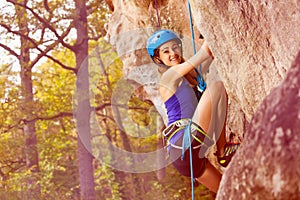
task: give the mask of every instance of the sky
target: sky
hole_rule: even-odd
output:
[[[17,36],[10,34],[11,35],[5,34],[2,33],[6,31],[5,30],[0,24],[0,43],[7,45],[18,54],[19,54],[20,38]],[[19,72],[20,70],[19,62],[18,61],[14,56],[10,55],[7,51],[0,47],[0,66],[1,66],[9,64],[10,70],[11,71],[15,71]],[[5,0],[0,0],[0,12],[2,16],[3,17],[7,16],[9,17],[13,17],[15,13],[14,12],[14,7],[9,3]],[[39,31],[35,31],[34,34],[29,36],[37,39],[35,40],[39,40],[40,35],[41,35]],[[44,36],[48,37],[51,44],[51,39],[55,38],[55,36],[50,32],[46,32]],[[40,52],[37,50],[31,50],[31,60],[35,59],[33,58]],[[69,38],[73,39],[76,35],[76,31],[75,33],[73,29],[69,34]],[[46,58],[44,57],[35,65],[35,69],[40,64],[46,61]],[[9,74],[4,74],[1,69],[3,67],[0,67],[0,76],[9,76]],[[45,43],[44,45],[40,45],[39,47],[40,49],[44,49],[47,44]],[[65,23],[65,25],[68,25],[68,21],[63,21],[62,19],[61,23]]]
[[[17,59],[13,56],[10,55],[7,51],[0,47],[0,65],[9,64],[9,65],[13,71],[19,71],[19,65]],[[19,41],[18,38],[12,39],[7,39],[12,37],[9,36],[11,35],[3,34],[4,28],[0,26],[0,43],[7,45],[11,48],[15,50],[17,50],[18,45]],[[7,14],[14,14],[13,6],[12,8],[11,5],[4,0],[0,0],[0,13],[1,11],[2,15]],[[8,74],[4,74],[1,72],[0,76],[1,76],[10,75]]]

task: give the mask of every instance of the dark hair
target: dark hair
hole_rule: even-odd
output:
[[[159,48],[155,49],[154,52],[153,61],[157,64],[165,64],[160,60],[159,55]]]

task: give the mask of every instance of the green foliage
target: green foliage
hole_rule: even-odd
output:
[[[36,92],[35,96],[38,100],[41,115],[48,116],[50,117],[58,114],[62,112],[71,112],[72,108],[72,95],[75,89],[75,75],[70,71],[63,69],[56,64],[49,62],[44,64],[37,68],[36,72],[34,74],[34,83]],[[54,56],[59,59],[63,59],[65,63],[71,66],[74,65],[74,58],[70,51],[66,51],[58,53],[54,53]]]
[[[90,43],[89,62],[90,89],[92,94],[92,105],[96,106],[104,103],[110,101],[111,95],[117,81],[121,78],[122,74],[122,64],[116,53],[112,49],[110,45],[102,38],[99,41]]]
[[[98,165],[95,170],[95,182],[96,186],[95,191],[96,189],[97,197],[98,199],[113,200],[121,200],[121,195],[120,197],[119,188],[122,186],[117,182],[116,181],[114,172],[111,168],[104,164]]]
[[[35,112],[33,116],[36,118],[36,132],[38,141],[39,163],[40,171],[37,175],[39,180],[36,184],[40,185],[43,198],[48,199],[75,199],[78,194],[78,175],[76,150],[77,137],[72,118],[72,97],[75,86],[75,77],[72,72],[63,69],[51,62],[46,62],[34,70],[33,77],[35,97],[34,96],[35,103],[34,107]],[[0,128],[1,132],[0,137],[0,186],[0,197],[7,196],[8,193],[11,198],[19,199],[23,198],[29,188],[27,188],[26,180],[34,175],[25,167],[24,140],[22,113],[20,106],[20,87],[17,82],[12,81],[14,76],[0,76],[3,83],[1,103],[0,116],[4,120],[0,122]],[[54,56],[64,58],[66,63],[73,65],[74,59],[71,52],[58,53]]]
[[[63,196],[65,198],[73,199],[78,191],[78,180],[77,157],[76,153],[77,145],[77,137],[73,121],[72,110],[72,98],[75,88],[75,75],[70,71],[63,69],[59,66],[50,62],[46,62],[37,68],[34,74],[34,87],[37,92],[35,96],[37,100],[40,111],[39,114],[39,119],[36,123],[38,139],[41,175],[41,180],[42,192],[45,198],[52,199]],[[74,65],[74,58],[72,52],[68,51],[53,53],[57,59],[63,59],[66,64],[70,66]]]
[[[89,12],[90,14],[88,17],[89,24],[90,26],[89,31],[89,35],[93,38],[97,37],[99,35],[103,38],[106,34],[104,27],[108,20],[111,15],[111,11],[110,11],[105,3],[103,3],[103,0],[90,0],[88,3]]]
[[[76,77],[73,71],[67,70],[50,60],[46,60],[33,67],[33,82],[34,100],[32,120],[36,122],[36,132],[38,141],[39,163],[40,172],[36,174],[39,180],[34,186],[40,185],[43,199],[79,199],[79,182],[77,160],[77,135],[74,123],[72,109]],[[101,36],[105,35],[104,25],[111,14],[104,3],[99,0],[89,0],[88,5],[89,36],[94,39],[89,42],[89,68],[91,97],[91,106],[96,109],[97,119],[91,123],[100,126],[102,134],[108,137],[111,143],[123,149],[125,142],[129,143],[132,152],[141,153],[155,151],[157,147],[156,112],[152,104],[141,99],[141,87],[128,95],[129,99],[124,99],[125,116],[122,120],[126,126],[127,142],[121,135],[120,127],[116,123],[111,104],[112,96],[117,90],[119,99],[122,99],[130,84],[122,80],[122,62],[106,41]],[[0,199],[25,199],[24,195],[29,188],[27,188],[26,180],[33,175],[25,166],[26,162],[24,151],[24,134],[22,129],[24,124],[20,94],[20,82],[17,74],[7,64],[0,67],[0,82],[1,86],[0,95],[0,152]],[[190,179],[180,176],[172,166],[167,167],[165,179],[158,181],[155,172],[136,174],[121,172],[111,168],[98,160],[94,160],[95,187],[98,199],[114,200],[128,198],[135,196],[145,200],[158,199],[190,199]],[[28,6],[55,28],[57,33],[61,34],[72,22],[74,15],[74,1],[70,0],[29,1]],[[53,32],[49,31],[31,12],[27,11],[29,34],[42,49],[57,39]],[[76,66],[74,53],[57,44],[48,54],[68,66]],[[1,8],[2,13],[0,17],[3,22],[8,24],[11,28],[16,29],[17,16]],[[195,196],[204,199],[209,199],[207,191],[204,187],[197,187]],[[19,37],[14,34],[0,30],[8,41],[12,41]],[[75,40],[74,31],[64,41],[72,44]],[[109,154],[103,159],[118,161]],[[40,53],[35,49],[32,55]],[[20,43],[13,43],[17,48]],[[147,135],[142,131],[148,129]],[[10,5],[10,9],[15,9]],[[128,162],[133,162],[129,158]]]

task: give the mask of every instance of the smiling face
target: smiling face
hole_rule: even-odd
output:
[[[179,64],[183,61],[181,54],[181,46],[174,40],[167,42],[159,47],[158,55],[160,60],[166,65],[171,67],[172,66]]]

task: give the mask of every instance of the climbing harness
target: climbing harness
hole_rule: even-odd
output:
[[[175,134],[184,129],[190,124],[189,129],[191,137],[196,140],[199,144],[199,145],[193,147],[193,149],[195,149],[199,148],[204,145],[204,146],[209,147],[214,144],[214,142],[205,132],[199,125],[194,122],[192,122],[190,118],[184,118],[176,121],[167,126],[162,132],[163,139],[164,145],[167,149],[170,146],[177,149],[182,149],[182,146],[179,146],[170,142],[170,140]],[[197,132],[202,134],[200,134],[196,135]]]
[[[189,147],[190,161],[190,171],[192,191],[192,200],[194,200],[194,176],[192,158],[192,150],[196,148],[200,148],[202,145],[206,145],[208,141],[208,145],[211,146],[214,142],[201,128],[190,119],[181,119],[170,125],[162,132],[165,141],[166,137],[166,146],[171,146],[175,148],[182,149],[182,153],[181,158],[183,161],[185,152]],[[153,59],[154,54],[154,50],[160,46],[162,41],[164,43],[171,38],[172,39],[177,39],[177,36],[172,32],[164,30],[160,30],[156,34],[151,36],[148,40],[147,45],[147,50],[153,61],[156,63]],[[206,88],[206,84],[203,78],[202,73],[202,66],[200,63],[200,73],[196,66],[195,70],[197,74],[197,94],[199,100]],[[184,128],[183,136],[182,145],[181,147],[171,143],[170,140],[176,133]],[[196,54],[196,50],[194,38],[194,33],[190,1],[188,0],[188,7],[190,22],[190,27],[192,35],[192,42],[195,55]],[[158,28],[161,29],[161,25],[159,15],[157,0],[155,0],[155,6],[158,23]],[[191,137],[200,143],[198,145],[192,148],[192,141]],[[198,138],[194,133],[193,135],[195,129],[202,134],[203,138]],[[180,43],[181,45],[181,41],[178,37]]]
[[[200,93],[200,97],[205,90],[206,88],[206,83],[203,78],[202,73],[202,66],[200,63],[200,73],[199,71],[196,67],[195,69],[197,74],[197,88]],[[188,1],[188,7],[189,15],[190,27],[192,35],[192,44],[193,46],[194,54],[196,54],[196,48],[194,38],[194,30],[193,26],[192,13],[190,3],[190,1]]]
[[[168,147],[170,146],[177,149],[181,149],[182,153],[181,156],[181,160],[185,159],[184,158],[185,150],[189,149],[190,158],[190,174],[192,186],[192,200],[194,200],[194,180],[195,182],[193,168],[192,153],[193,149],[196,149],[204,146],[208,148],[214,144],[214,142],[212,138],[210,138],[200,126],[192,121],[192,119],[186,118],[175,121],[175,122],[172,123],[166,128],[163,130],[162,134],[165,142],[165,146]],[[173,136],[181,130],[183,130],[182,142],[182,146],[178,146],[175,144],[171,144],[170,140]],[[199,144],[200,145],[192,146],[192,138],[196,140]],[[199,133],[201,134],[196,134]]]

